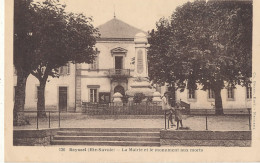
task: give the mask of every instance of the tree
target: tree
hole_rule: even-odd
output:
[[[40,111],[45,111],[44,100],[44,90],[48,76],[58,77],[58,67],[63,66],[68,62],[79,63],[85,62],[90,63],[95,57],[95,52],[94,48],[97,31],[91,24],[92,19],[86,17],[82,14],[65,13],[65,5],[62,5],[55,1],[47,0],[41,3],[39,2],[34,3],[30,0],[22,0],[20,1],[15,1],[14,8],[14,65],[17,71],[17,85],[15,94],[14,115],[14,125],[21,125],[25,124],[24,114],[23,113],[25,101],[25,93],[26,81],[30,73],[34,75],[40,82],[40,88],[38,96],[37,109]],[[44,112],[39,112],[39,116],[45,116]]]
[[[153,29],[149,34],[151,36],[147,38],[150,45],[148,52],[148,59],[149,77],[152,82],[159,85],[163,85],[167,83],[170,89],[170,96],[175,97],[175,85],[183,91],[185,87],[185,76],[183,72],[183,67],[181,63],[182,57],[175,47],[171,45],[175,43],[174,37],[168,37],[173,35],[173,32],[170,27],[170,23],[166,18],[161,18],[156,24],[157,31]]]
[[[15,91],[15,97],[13,117],[14,121],[14,125],[21,125],[26,124],[23,111],[24,111],[25,97],[26,82],[31,70],[35,68],[37,64],[34,56],[34,52],[37,46],[36,38],[31,35],[31,30],[33,26],[33,22],[32,20],[36,13],[32,9],[31,0],[20,0],[18,1],[14,1],[14,57],[13,61],[16,71],[17,69],[17,85]]]
[[[94,60],[96,53],[94,46],[96,42],[96,37],[98,36],[97,29],[95,29],[91,23],[92,19],[87,17],[82,14],[67,13],[63,10],[65,10],[65,6],[58,3],[55,1],[47,0],[42,3],[34,3],[34,9],[37,14],[34,21],[35,22],[32,33],[36,37],[40,43],[36,50],[35,55],[38,61],[37,67],[31,71],[31,74],[35,76],[38,79],[40,84],[38,94],[37,108],[39,117],[46,117],[45,108],[45,95],[44,95],[46,83],[48,76],[58,77],[58,67],[65,66],[68,62],[79,63],[84,63],[82,62],[90,63]]]
[[[157,82],[159,78],[164,82],[172,81],[177,82],[177,88],[182,88],[186,85],[190,89],[197,89],[197,84],[201,84],[204,90],[209,89],[213,89],[215,93],[215,100],[216,114],[223,114],[223,110],[221,94],[221,90],[227,85],[233,87],[237,84],[242,85],[247,85],[250,81],[252,69],[252,8],[252,2],[207,1],[197,1],[193,2],[189,2],[178,8],[172,15],[167,27],[162,28],[170,34],[164,35],[157,32],[163,30],[158,28],[154,37],[152,30],[150,40],[155,40],[149,42],[151,45],[148,54],[150,69],[160,69],[161,65],[164,67],[169,67],[163,76],[168,78],[168,80],[164,79],[161,74],[150,73],[150,78]],[[155,37],[161,37],[168,41],[166,46],[161,46],[161,40],[156,40]],[[158,64],[152,63],[156,61],[151,58],[155,57],[160,60]],[[165,51],[158,51],[161,47]],[[164,56],[168,54],[168,58]],[[178,67],[177,69],[172,67]]]

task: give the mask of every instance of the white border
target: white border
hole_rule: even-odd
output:
[[[0,153],[0,162],[4,162],[4,126],[4,10],[4,0],[0,0],[0,91],[1,95],[0,96],[0,151],[3,151],[1,152]]]

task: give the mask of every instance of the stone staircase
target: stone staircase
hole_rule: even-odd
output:
[[[61,130],[57,132],[57,134],[53,137],[51,141],[51,145],[80,145],[103,146],[160,146],[160,129],[158,128],[61,128]]]

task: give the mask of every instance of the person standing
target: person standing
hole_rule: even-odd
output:
[[[173,126],[176,126],[173,121],[174,110],[172,107],[169,111],[168,116],[168,125],[170,121],[171,125],[171,128],[173,128]]]
[[[168,95],[166,91],[162,97],[162,110],[168,110],[169,109],[168,106]]]
[[[177,123],[177,131],[179,128],[179,122],[181,126],[183,129],[182,116],[182,108],[180,103],[178,103],[180,102],[176,103],[175,116],[175,120]]]
[[[173,117],[174,111],[172,107],[170,106],[169,101],[169,97],[167,92],[165,92],[163,97],[162,98],[162,109],[168,111],[167,116],[168,114],[168,125],[170,121],[171,125],[171,129],[173,126],[177,126],[173,123],[173,119],[172,121]]]

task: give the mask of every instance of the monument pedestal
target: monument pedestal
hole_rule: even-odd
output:
[[[129,100],[132,100],[132,96],[133,98],[136,93],[142,93],[147,97],[153,97],[153,93],[155,92],[155,89],[152,89],[151,84],[147,78],[148,78],[148,69],[147,56],[147,52],[146,48],[148,47],[147,42],[148,44],[147,37],[144,33],[137,33],[134,40],[135,44],[135,65],[134,82],[130,85],[130,89],[126,91],[126,93],[129,97],[130,96]]]
[[[131,86],[130,84],[130,89],[126,91],[126,94],[131,97],[132,97],[137,93],[143,93],[147,98],[148,96],[152,97],[154,92],[156,91],[153,89],[152,89],[151,85],[148,80],[149,79],[139,77],[135,79],[133,84]]]

